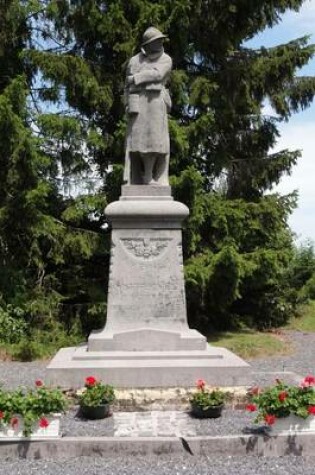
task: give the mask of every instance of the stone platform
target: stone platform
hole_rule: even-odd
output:
[[[188,351],[158,351],[130,352],[126,351],[104,352],[90,352],[87,346],[75,348],[64,348],[59,351],[48,367],[48,378],[50,383],[67,387],[82,387],[85,377],[92,374],[97,377],[120,388],[193,387],[197,379],[205,379],[210,386],[247,386],[252,383],[250,366],[241,359],[231,352],[223,348],[209,347],[201,351],[192,350]]]

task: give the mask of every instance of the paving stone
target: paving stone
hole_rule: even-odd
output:
[[[120,413],[114,414],[114,432],[115,436],[120,437],[132,436],[137,437],[147,437],[156,436],[160,437],[165,436],[192,436],[196,435],[196,431],[194,427],[194,423],[186,412],[172,411],[152,411],[144,414],[139,412],[131,413]]]

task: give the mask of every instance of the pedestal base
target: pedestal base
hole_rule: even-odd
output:
[[[90,335],[87,347],[65,348],[59,351],[48,367],[49,383],[66,387],[83,387],[85,377],[92,375],[119,388],[193,387],[197,379],[205,379],[208,384],[215,386],[243,386],[251,383],[250,365],[224,348],[209,347],[204,336],[188,327],[186,311],[181,232],[182,222],[189,214],[188,208],[171,197],[169,187],[151,186],[123,186],[121,200],[111,203],[106,209],[106,214],[112,225],[112,239],[106,328]]]
[[[104,352],[105,355],[109,351],[129,351],[133,352],[137,351],[141,352],[146,351],[174,351],[205,350],[207,346],[206,338],[195,330],[187,329],[180,331],[169,331],[166,327],[161,329],[155,328],[138,328],[133,330],[116,332],[112,333],[105,330],[92,332],[88,340],[88,348],[89,352]]]
[[[87,346],[63,348],[56,355],[48,366],[48,382],[54,385],[77,388],[83,386],[85,377],[92,375],[118,388],[145,388],[168,387],[193,387],[197,379],[205,379],[208,385],[225,387],[240,386],[246,386],[252,383],[250,366],[240,358],[231,352],[223,348],[209,347],[205,350],[167,351],[89,351]]]

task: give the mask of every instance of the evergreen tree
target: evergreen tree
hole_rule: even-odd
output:
[[[100,205],[118,198],[124,155],[125,116],[122,98],[126,63],[138,49],[144,30],[152,24],[170,36],[166,48],[173,59],[174,69],[171,80],[171,94],[174,103],[170,118],[172,183],[175,197],[188,205],[191,213],[184,231],[184,252],[190,325],[209,331],[210,326],[225,328],[241,321],[260,327],[283,323],[290,315],[292,308],[286,272],[292,255],[292,237],[286,221],[295,204],[295,196],[282,197],[268,192],[297,161],[300,152],[286,150],[276,153],[270,152],[279,135],[278,124],[311,103],[315,89],[315,78],[296,77],[297,70],[307,63],[314,53],[314,46],[308,44],[308,37],[293,39],[290,43],[272,48],[248,49],[245,43],[257,33],[280,22],[282,14],[289,10],[299,10],[304,0],[249,1],[205,0],[106,0],[44,0],[31,3],[37,4],[38,12],[36,27],[42,47],[30,50],[27,56],[28,63],[42,71],[43,85],[38,92],[38,99],[66,103],[69,110],[57,114],[49,113],[39,118],[38,125],[48,157],[50,144],[62,143],[51,156],[72,175],[86,166],[79,144],[83,140],[91,161],[104,179],[103,195],[64,201],[61,219],[73,225],[99,230],[105,219]],[[267,98],[274,110],[274,117],[263,115],[263,104]],[[91,208],[99,220],[91,223]],[[73,290],[74,302],[79,294]],[[77,233],[81,240],[85,233]]]
[[[307,294],[311,291],[314,296],[315,270],[315,254],[314,243],[311,241],[307,241],[298,247],[296,247],[293,258],[290,265],[288,273],[291,287],[297,291],[298,297],[302,300],[309,298],[314,298]]]
[[[35,30],[39,12],[38,2],[21,2],[16,0],[1,3],[0,14],[1,29],[0,34],[1,70],[0,81],[0,306],[7,319],[23,317],[29,324],[32,336],[37,328],[51,331],[55,324],[54,320],[57,316],[70,327],[74,316],[80,316],[84,332],[89,332],[88,311],[100,325],[100,315],[96,307],[97,301],[105,301],[106,274],[100,270],[103,261],[107,262],[108,251],[100,233],[86,217],[95,207],[95,203],[104,201],[102,197],[95,196],[81,203],[81,215],[68,209],[59,191],[57,184],[58,165],[55,154],[47,148],[50,138],[47,132],[44,140],[39,131],[45,130],[46,116],[41,114],[37,97],[38,89],[37,67],[28,59],[27,52],[36,46]],[[63,130],[58,129],[56,135],[74,130],[71,120],[64,120]],[[65,304],[72,299],[74,294],[76,302],[84,301],[84,306],[72,307],[70,312]],[[101,321],[104,321],[104,308],[102,307]]]
[[[31,78],[30,70],[21,58],[21,53],[30,39],[30,33],[26,20],[26,12],[17,0],[11,0],[0,4],[0,20],[1,24],[0,35],[1,69],[0,82],[0,240],[1,269],[0,273],[1,285],[0,291],[5,299],[14,295],[14,288],[24,284],[23,270],[29,266],[30,249],[32,245],[32,227],[38,222],[38,213],[37,206],[41,196],[39,178],[35,170],[40,167],[41,158],[37,153],[28,123],[28,117],[26,107],[28,88]]]

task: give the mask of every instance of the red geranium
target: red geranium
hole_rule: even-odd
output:
[[[291,385],[277,379],[276,384],[263,389],[257,394],[252,395],[252,398],[250,402],[256,404],[257,408],[257,416],[255,419],[255,423],[263,421],[269,425],[272,425],[275,421],[293,415],[302,418],[312,417],[310,416],[315,414],[314,391],[315,387],[314,386],[315,376],[309,375],[303,379],[299,386]]]
[[[39,387],[43,386],[44,384],[42,380],[36,380],[35,383],[36,386]]]
[[[18,426],[19,422],[18,418],[17,417],[13,417],[12,419],[11,417],[11,422],[10,420],[12,428],[14,429]]]
[[[206,384],[206,383],[203,379],[199,379],[196,381],[196,385],[199,390],[203,390]]]
[[[303,382],[305,386],[311,386],[315,385],[315,377],[311,375],[309,375],[305,377]]]
[[[278,397],[280,402],[284,402],[288,395],[289,394],[285,391],[283,391],[279,393]]]
[[[86,378],[85,381],[86,386],[93,386],[97,383],[97,379],[93,376],[90,376]]]
[[[3,419],[4,417],[4,412],[2,411],[0,411],[0,419]]]
[[[49,425],[49,421],[44,417],[42,418],[41,418],[39,422],[39,426],[42,428],[47,428]]]
[[[257,408],[255,404],[249,404],[246,406],[246,410],[250,412],[253,412],[257,410]]]
[[[275,423],[276,419],[276,417],[274,415],[268,414],[264,416],[264,418],[265,422],[269,425],[273,425]]]

